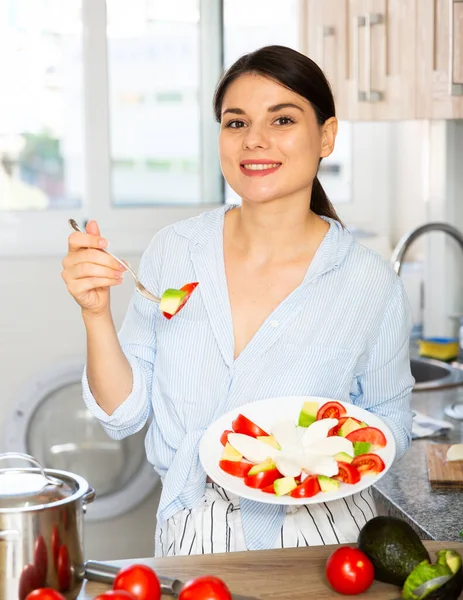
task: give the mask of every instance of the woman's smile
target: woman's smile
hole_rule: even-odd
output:
[[[245,175],[249,177],[261,177],[269,175],[274,173],[280,168],[282,163],[273,160],[257,159],[247,159],[240,162],[240,166],[241,172]]]

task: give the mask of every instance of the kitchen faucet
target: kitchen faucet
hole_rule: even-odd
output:
[[[391,259],[395,272],[400,275],[403,259],[407,251],[414,241],[426,233],[433,231],[441,231],[453,237],[459,244],[463,251],[463,234],[456,228],[449,224],[440,222],[431,222],[417,227],[406,234],[401,238],[394,250]]]
[[[391,262],[396,273],[400,275],[401,270],[404,257],[407,251],[414,241],[426,233],[433,231],[441,231],[449,235],[455,239],[463,251],[463,234],[456,228],[449,224],[441,222],[431,222],[417,227],[406,234],[400,239],[391,256]],[[463,420],[463,403],[455,403],[444,408],[444,411],[448,416],[458,420]],[[460,321],[460,356],[463,349],[462,345],[463,341],[462,335],[463,331],[463,319],[461,316]]]

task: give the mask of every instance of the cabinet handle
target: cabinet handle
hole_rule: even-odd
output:
[[[383,100],[385,94],[381,91],[372,89],[371,77],[372,73],[371,38],[372,25],[382,24],[384,21],[383,15],[379,13],[370,13],[365,16],[358,16],[354,17],[354,35],[353,44],[354,66],[354,100],[360,102],[378,102]],[[359,49],[360,31],[361,27],[365,27],[365,69],[367,85],[367,91],[362,91],[359,87],[360,55]]]
[[[324,25],[320,27],[320,41],[319,43],[320,51],[319,53],[320,59],[319,65],[323,70],[325,66],[325,56],[324,52],[325,48],[325,38],[330,37],[335,35],[335,27],[331,26]]]
[[[463,82],[458,82],[454,81],[454,76],[455,54],[454,50],[455,44],[455,4],[463,2],[463,0],[449,0],[449,85],[449,92],[451,96],[463,96]],[[463,60],[463,56],[459,56],[461,60]]]
[[[360,29],[366,26],[366,18],[363,16],[354,16],[353,21],[353,80],[354,102],[367,102],[367,92],[360,90],[359,76],[360,70],[360,52],[359,48],[360,44]]]

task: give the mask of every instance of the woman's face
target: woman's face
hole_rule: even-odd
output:
[[[219,150],[221,166],[225,179],[234,191],[244,200],[252,203],[265,202],[285,198],[303,190],[310,190],[318,168],[319,158],[328,156],[333,151],[338,121],[333,117],[320,126],[317,122],[314,110],[306,99],[270,79],[254,74],[247,74],[240,77],[229,86],[223,99],[219,140]]]

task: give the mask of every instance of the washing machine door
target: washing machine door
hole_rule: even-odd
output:
[[[3,450],[23,452],[35,456],[45,467],[73,472],[85,478],[96,491],[96,500],[88,505],[86,519],[90,521],[99,521],[116,517],[129,512],[147,498],[159,483],[159,478],[146,459],[144,441],[148,425],[139,432],[122,440],[111,440],[85,406],[82,399],[81,379],[84,365],[81,360],[55,366],[26,385],[6,420],[3,438]]]

